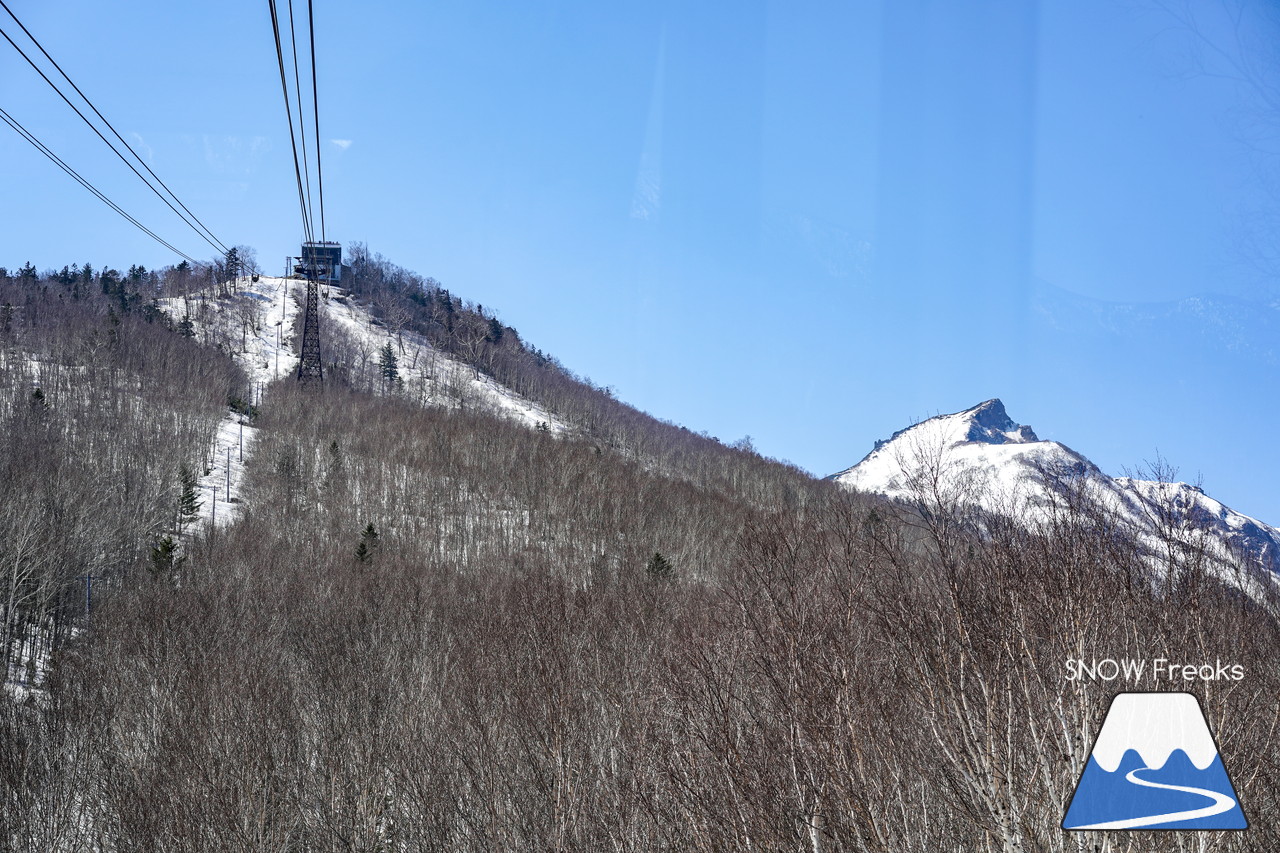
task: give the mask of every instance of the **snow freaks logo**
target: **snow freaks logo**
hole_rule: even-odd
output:
[[[1061,826],[1067,830],[1244,830],[1248,825],[1197,698],[1190,693],[1121,693],[1114,697]]]
[[[1133,683],[1149,678],[1157,682],[1193,681],[1242,681],[1245,676],[1244,666],[1237,664],[1227,664],[1218,659],[1214,663],[1188,664],[1174,662],[1164,658],[1152,660],[1124,658],[1089,659],[1070,658],[1065,661],[1067,681],[1088,680],[1112,681],[1118,679]]]

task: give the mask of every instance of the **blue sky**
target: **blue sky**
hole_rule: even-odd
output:
[[[1280,24],[1267,3],[1252,2],[809,2],[671,3],[317,3],[327,237],[368,247],[494,310],[531,342],[649,413],[732,441],[749,433],[760,450],[824,475],[854,464],[876,440],[920,418],[1001,396],[1012,416],[1119,473],[1161,454],[1221,501],[1280,524],[1280,441],[1276,441],[1280,267],[1272,241],[1280,211]],[[278,270],[301,236],[267,4],[7,2],[184,201],[225,241],[253,246],[267,271]],[[176,260],[47,163],[7,128],[0,128],[0,265],[163,265]],[[139,219],[199,258],[212,252],[163,209],[5,43],[0,48],[0,105]]]

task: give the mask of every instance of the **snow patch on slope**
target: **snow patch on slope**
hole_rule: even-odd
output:
[[[532,427],[542,425],[555,434],[569,431],[568,425],[541,406],[498,383],[494,379],[432,347],[422,336],[409,332],[394,334],[343,288],[322,285],[320,312],[322,352],[327,370],[333,358],[326,341],[337,330],[356,344],[354,358],[361,368],[377,364],[381,350],[389,341],[393,345],[402,382],[401,394],[423,405],[478,409],[505,416]],[[299,363],[293,336],[306,294],[305,281],[259,275],[256,281],[244,278],[186,296],[158,300],[159,307],[177,323],[190,316],[199,341],[217,346],[232,356],[250,376],[252,388],[260,388],[278,379],[292,379]]]
[[[259,388],[279,378],[289,378],[296,372],[298,360],[291,344],[292,332],[300,307],[299,296],[305,296],[305,284],[285,278],[259,276],[257,281],[243,278],[219,286],[218,292],[206,289],[184,297],[171,297],[158,300],[158,306],[177,323],[190,317],[198,340],[218,347],[232,356],[249,375],[252,385]]]
[[[200,503],[195,521],[199,524],[207,524],[217,528],[225,527],[239,517],[246,464],[258,431],[246,423],[244,417],[230,411],[219,423],[204,470],[198,480],[198,499]]]
[[[346,291],[336,287],[327,287],[327,297],[322,302],[321,328],[337,327],[356,343],[358,357],[364,363],[376,364],[384,347],[390,343],[396,356],[403,394],[423,404],[456,408],[477,408],[507,417],[532,427],[543,425],[552,433],[568,432],[568,425],[544,408],[500,384],[492,378],[436,349],[420,335],[406,331],[396,334],[380,323]]]
[[[29,700],[43,705],[47,699],[46,682],[51,671],[52,633],[47,627],[37,627],[31,626],[25,636],[11,641],[9,670],[3,680],[3,689],[15,703],[20,704]]]

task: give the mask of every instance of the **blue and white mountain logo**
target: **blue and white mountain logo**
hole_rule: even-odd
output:
[[[1197,698],[1189,693],[1119,693],[1113,700],[1061,826],[1067,830],[1244,830],[1248,825]]]

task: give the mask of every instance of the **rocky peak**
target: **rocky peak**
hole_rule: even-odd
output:
[[[965,436],[966,440],[991,444],[1022,443],[1034,442],[1039,440],[1030,426],[1017,424],[1008,415],[1001,400],[995,397],[959,414],[969,422],[969,428]]]

